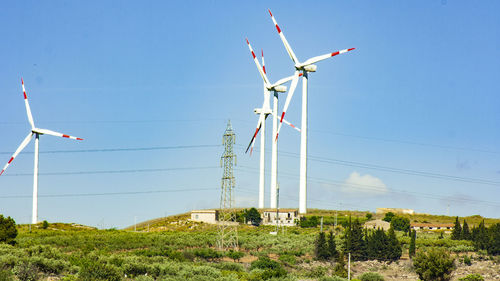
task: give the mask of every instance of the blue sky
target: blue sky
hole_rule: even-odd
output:
[[[310,74],[309,97],[309,208],[373,210],[377,207],[413,208],[418,212],[447,214],[463,216],[477,214],[497,218],[500,212],[500,134],[498,129],[500,101],[500,22],[498,1],[444,1],[318,1],[306,4],[298,1],[285,1],[245,3],[236,1],[28,1],[3,3],[0,12],[2,66],[0,70],[0,165],[4,165],[30,129],[23,104],[20,79],[24,80],[37,126],[85,138],[80,142],[43,135],[40,142],[39,216],[41,220],[79,223],[102,227],[125,227],[139,221],[188,211],[195,208],[213,208],[219,206],[221,169],[219,160],[223,150],[220,144],[227,120],[231,119],[237,138],[238,165],[235,170],[237,204],[244,207],[257,205],[258,153],[251,157],[243,153],[258,120],[252,110],[262,104],[262,83],[245,43],[246,36],[256,50],[264,49],[269,78],[273,81],[292,74],[292,66],[266,9],[272,10],[286,37],[300,60],[345,48],[356,47],[355,51],[318,63],[318,72]],[[18,223],[30,222],[33,161],[32,142],[0,178],[0,213],[14,217]],[[279,157],[280,206],[298,207],[299,133],[284,127],[280,134]],[[299,86],[287,114],[288,119],[300,127],[301,90]],[[269,179],[267,175],[266,202],[268,206]],[[163,149],[133,150],[157,147]],[[269,151],[266,165],[270,167]]]

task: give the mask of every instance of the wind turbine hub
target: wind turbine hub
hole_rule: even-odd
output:
[[[316,72],[317,68],[317,66],[313,64],[309,65],[307,65],[303,67],[304,70],[308,72]]]
[[[276,86],[272,89],[276,92],[285,92],[287,91],[287,87],[283,85],[278,85],[280,86]]]

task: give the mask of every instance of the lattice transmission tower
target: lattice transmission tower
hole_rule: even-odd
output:
[[[235,134],[232,128],[230,120],[229,120],[223,137],[224,153],[221,157],[221,165],[223,168],[223,173],[221,185],[221,195],[219,215],[219,235],[217,243],[218,248],[222,250],[229,249],[238,249],[238,237],[237,230],[236,213],[234,199],[234,195],[235,179],[233,173],[233,166],[236,165],[236,156],[233,151],[233,146],[235,142]]]

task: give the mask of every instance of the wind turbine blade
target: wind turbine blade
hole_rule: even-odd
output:
[[[270,84],[270,83],[265,72],[264,73],[263,69],[260,64],[250,44],[248,39],[246,39],[247,44],[252,55],[254,61],[264,82],[267,85],[265,86],[269,86]]]
[[[36,128],[35,131],[36,132],[43,134],[51,135],[54,136],[67,138],[77,140],[82,140],[84,139],[68,135],[53,131],[46,129],[40,129]]]
[[[278,86],[288,82],[294,79],[295,75],[291,75],[293,76],[286,77],[279,80],[277,82],[270,86],[273,87]]]
[[[303,66],[313,64],[317,62],[321,61],[334,56],[348,52],[353,50],[356,48],[350,48],[348,49],[344,49],[336,52],[330,53],[323,55],[314,57],[307,60],[303,63],[301,65]]]
[[[277,140],[282,124],[285,114],[288,108],[294,93],[296,86],[297,86],[300,74],[299,71],[296,71],[293,79],[291,85],[290,90],[287,96],[286,100],[281,117],[279,126],[277,132],[275,141],[276,140]]]
[[[285,119],[283,119],[283,124],[284,122],[287,126],[288,125],[299,132],[301,132],[301,129],[297,127]],[[273,114],[271,112],[271,116],[272,114],[274,119],[275,118],[279,120],[281,118],[277,116],[276,116]]]
[[[22,88],[24,96],[25,105],[27,114],[28,120],[33,130],[34,127],[35,128],[34,122],[30,108],[27,96],[25,89],[23,78],[21,78],[22,82]]]
[[[299,62],[292,49],[284,35],[280,28],[271,11],[268,8],[269,13],[282,41],[290,57],[294,63],[295,64],[299,64]]]
[[[21,144],[17,149],[4,167],[0,173],[1,176],[3,173],[12,162],[17,155],[24,149],[31,139],[33,135],[33,132],[30,132],[27,137],[23,140]]]
[[[263,50],[262,48],[261,50],[262,66],[262,67],[264,74],[267,74],[265,66],[265,64]]]
[[[245,152],[246,154],[250,148],[251,146],[253,149],[253,144],[259,131],[260,131],[261,126],[264,118],[262,112],[259,116],[259,118],[256,130],[253,136],[252,137],[250,142]]]

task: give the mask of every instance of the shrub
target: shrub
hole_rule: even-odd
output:
[[[326,267],[320,266],[316,266],[318,267],[314,267],[309,271],[306,274],[307,277],[318,278],[326,275],[328,268]]]
[[[222,254],[219,252],[213,249],[209,248],[200,248],[202,249],[197,249],[193,251],[193,254],[197,257],[207,260],[212,260],[217,259],[222,257]]]
[[[236,261],[245,256],[245,253],[243,252],[231,250],[225,255],[228,257],[234,260],[235,261]]]
[[[297,262],[296,257],[294,255],[282,254],[284,255],[280,255],[279,260],[283,263],[287,265],[295,265]]]
[[[118,268],[112,265],[103,262],[98,260],[85,260],[82,265],[80,269],[79,275],[80,279],[85,280],[100,280],[117,281],[122,279],[121,276],[122,275]]]
[[[318,281],[347,281],[347,279],[341,277],[335,276],[323,276],[325,277],[321,277]]]
[[[472,264],[471,259],[469,256],[465,255],[463,258],[463,263],[469,266]]]
[[[265,271],[261,274],[261,276],[262,280],[266,280],[275,277],[282,277],[286,276],[287,273],[285,269],[277,262],[270,259],[266,256],[262,256],[264,257],[259,257],[259,259],[251,263],[250,270],[257,269],[261,269]]]
[[[373,272],[365,272],[367,273],[363,273],[361,276],[357,277],[362,281],[384,281],[383,275],[382,277],[379,273]]]
[[[13,280],[13,275],[11,271],[9,270],[0,270],[0,280],[3,281],[13,281],[14,279]]]
[[[458,245],[450,247],[449,250],[452,252],[458,253],[459,252],[470,252],[474,251],[474,247],[470,245],[466,245],[460,244],[462,245]]]
[[[38,270],[36,266],[29,262],[25,260],[23,260],[16,264],[13,270],[14,273],[19,280],[24,281],[33,281],[38,280]]]
[[[3,215],[0,215],[0,243],[5,243],[13,245],[15,244],[15,237],[16,239],[18,233],[17,230],[15,222],[11,217],[4,218]]]
[[[474,273],[475,274],[470,274],[465,277],[459,278],[459,281],[484,281],[484,279],[480,274]]]
[[[419,251],[413,261],[416,272],[422,280],[426,281],[431,280],[441,280],[439,281],[449,280],[451,276],[451,272],[455,269],[454,260],[448,252],[436,248],[432,248],[426,251]]]
[[[49,226],[49,224],[45,219],[42,224],[42,229],[47,229]]]

